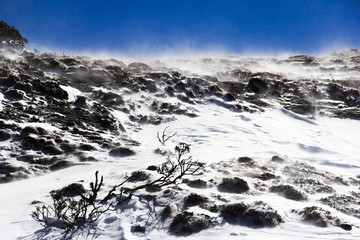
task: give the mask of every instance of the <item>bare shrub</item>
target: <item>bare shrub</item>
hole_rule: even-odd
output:
[[[161,133],[157,132],[157,137],[159,142],[163,145],[165,145],[167,141],[173,137],[178,133],[176,132],[172,134],[168,135],[166,132],[168,128],[167,126],[163,131],[161,135],[159,134]]]
[[[87,224],[95,222],[102,214],[115,208],[113,207],[129,200],[137,190],[153,188],[159,189],[162,187],[173,184],[177,184],[177,181],[186,175],[191,175],[196,173],[203,165],[198,162],[193,160],[191,156],[185,156],[190,152],[190,148],[188,144],[182,143],[175,147],[175,151],[177,155],[175,160],[171,160],[169,156],[166,162],[161,165],[156,172],[161,176],[152,181],[130,188],[124,185],[129,182],[144,181],[148,179],[148,175],[142,171],[135,172],[119,184],[112,187],[104,197],[100,198],[99,195],[100,190],[103,185],[103,176],[99,179],[98,174],[98,170],[95,174],[95,181],[90,183],[90,190],[86,191],[76,191],[76,194],[70,195],[64,194],[66,188],[57,191],[53,191],[51,195],[53,201],[52,205],[46,206],[39,206],[32,212],[31,217],[45,227],[55,227],[63,229],[67,232],[76,230]],[[120,189],[120,192],[116,194],[116,189]]]
[[[54,191],[51,195],[53,202],[51,206],[46,206],[36,207],[36,210],[32,212],[31,217],[45,227],[55,227],[63,229],[67,232],[80,227],[87,223],[93,223],[104,213],[110,209],[112,205],[105,205],[101,204],[102,201],[97,201],[98,193],[103,183],[103,178],[102,176],[99,182],[98,175],[98,171],[95,174],[95,183],[91,181],[90,186],[91,190],[84,193],[79,193],[79,197],[66,196],[62,190]]]

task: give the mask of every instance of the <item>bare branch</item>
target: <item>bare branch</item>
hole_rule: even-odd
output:
[[[172,134],[168,135],[167,136],[166,132],[169,127],[166,127],[163,131],[160,137],[160,133],[158,131],[157,133],[157,137],[159,142],[163,145],[165,145],[168,140],[173,137],[178,133],[176,132]]]

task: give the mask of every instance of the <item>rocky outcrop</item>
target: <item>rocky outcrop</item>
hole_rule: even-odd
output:
[[[105,151],[111,156],[130,156],[130,153],[124,153],[120,146],[135,146],[140,144],[126,137],[126,128],[112,112],[119,111],[127,115],[130,126],[138,127],[144,124],[157,125],[175,120],[177,115],[198,116],[198,108],[205,104],[213,104],[236,112],[247,111],[251,112],[262,111],[274,107],[276,101],[286,110],[312,118],[319,114],[342,118],[360,119],[360,85],[357,80],[315,79],[317,78],[292,79],[280,74],[268,72],[258,72],[240,68],[218,73],[212,76],[206,75],[192,75],[171,69],[155,67],[145,63],[135,62],[127,65],[117,60],[95,60],[85,57],[73,57],[50,54],[36,54],[25,51],[14,60],[0,55],[0,117],[2,128],[0,134],[0,141],[10,141],[12,146],[5,150],[12,152],[12,158],[27,164],[24,168],[29,169],[15,178],[20,178],[34,172],[41,172],[57,168],[52,166],[70,154],[75,155],[80,161],[97,160],[92,157],[85,157],[82,151]],[[341,54],[333,55],[328,59],[303,56],[296,56],[283,60],[272,60],[272,63],[304,67],[326,72],[349,71],[353,74],[360,71],[356,66],[360,54],[358,50],[351,50]],[[14,168],[5,163],[0,179],[13,179]],[[305,192],[331,192],[332,190],[315,182],[316,188],[306,188]],[[261,180],[266,181],[277,178],[267,171],[257,176]],[[32,129],[24,127],[24,122],[31,126],[51,126],[52,130],[44,132],[37,127]],[[245,167],[254,167],[256,163],[239,158],[239,163]],[[293,184],[311,185],[303,179]],[[245,64],[256,64],[256,60],[247,59]],[[143,108],[151,110],[151,114],[143,114]],[[231,61],[224,56],[223,63]],[[141,96],[133,100],[132,95]],[[59,164],[56,166],[68,166],[68,164]],[[77,143],[68,139],[77,139]],[[205,63],[213,60],[207,59]]]

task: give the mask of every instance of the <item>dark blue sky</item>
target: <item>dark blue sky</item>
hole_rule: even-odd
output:
[[[233,0],[210,0],[206,1],[186,0],[134,0],[128,1],[54,0],[0,0],[0,19],[17,28],[29,41],[28,48],[36,47],[69,51],[92,51],[107,50],[111,52],[134,53],[150,53],[171,50],[175,53],[190,49],[197,51],[212,51],[216,52],[220,49],[228,53],[239,54],[247,51],[260,52],[292,52],[309,54],[326,49],[330,51],[339,48],[360,48],[360,0],[251,0],[247,1]]]

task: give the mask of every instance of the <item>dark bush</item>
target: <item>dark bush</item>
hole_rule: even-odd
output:
[[[307,196],[302,193],[294,188],[293,186],[287,185],[280,185],[278,186],[272,186],[270,189],[271,192],[274,192],[282,194],[285,198],[297,201],[306,200],[307,198]]]
[[[218,190],[222,192],[235,193],[243,193],[249,190],[250,189],[246,181],[242,179],[236,177],[234,178],[224,178],[220,184],[218,186]]]
[[[293,211],[295,212],[302,216],[302,220],[308,222],[312,223],[316,226],[321,227],[326,227],[330,224],[331,225],[337,226],[349,231],[350,229],[351,231],[352,227],[350,224],[342,223],[340,219],[336,217],[332,216],[331,212],[315,206],[311,206],[313,207],[307,207],[300,211]]]
[[[146,228],[143,226],[136,224],[138,225],[131,226],[131,232],[136,233],[144,233],[146,232]]]
[[[188,207],[190,206],[194,206],[202,204],[208,202],[209,199],[206,197],[199,195],[195,193],[191,193],[191,194],[184,198],[184,205]]]
[[[177,214],[174,218],[169,227],[169,232],[172,234],[180,236],[185,236],[190,235],[194,233],[200,232],[202,230],[216,225],[217,223],[216,221],[209,216],[203,214],[195,215],[191,212],[182,212],[184,213]]]
[[[277,177],[273,174],[269,173],[264,173],[259,176],[257,177],[260,179],[264,181],[272,179],[274,179]]]
[[[204,181],[200,179],[195,179],[197,180],[188,181],[187,184],[189,187],[196,188],[207,188],[207,183]]]
[[[172,209],[170,205],[166,205],[168,206],[164,207],[164,209],[162,210],[160,215],[162,220],[164,220],[171,216],[172,212]]]
[[[243,203],[233,204],[227,205],[222,207],[221,211],[221,215],[225,221],[232,224],[236,224],[255,227],[273,227],[283,222],[282,217],[273,209],[265,203],[259,201],[249,205]]]
[[[147,172],[141,171],[135,171],[131,173],[131,175],[128,180],[129,182],[133,182],[144,181],[148,180],[150,178],[149,174],[145,173]]]
[[[0,130],[0,141],[4,141],[9,139],[11,136],[9,133],[4,130]]]

